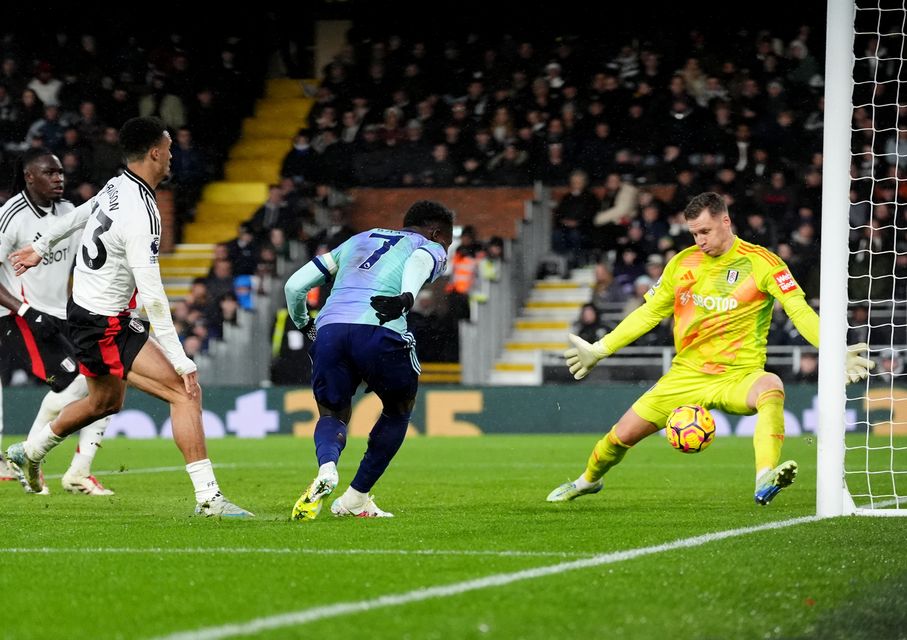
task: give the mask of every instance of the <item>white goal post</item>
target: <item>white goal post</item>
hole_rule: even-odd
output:
[[[907,260],[907,193],[899,194],[907,172],[907,11],[904,0],[827,0],[824,146],[821,243],[819,405],[817,480],[817,513],[821,518],[842,515],[907,515],[907,417],[898,415],[907,409],[907,377],[893,365],[907,356],[902,333],[907,324],[907,295],[903,290]],[[866,382],[844,387],[845,343],[855,335],[865,337],[877,368]],[[852,310],[857,306],[865,311],[858,320]]]

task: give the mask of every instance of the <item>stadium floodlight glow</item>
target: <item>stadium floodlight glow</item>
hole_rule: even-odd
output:
[[[900,195],[898,176],[907,176],[907,108],[907,93],[901,96],[901,82],[907,74],[906,4],[878,0],[829,0],[827,7],[821,280],[817,516],[827,517],[845,514],[870,515],[907,515],[907,416],[907,376],[892,365],[907,354],[907,196]],[[864,382],[844,387],[845,348],[849,332],[863,334],[878,367]],[[858,315],[852,311],[858,307],[865,311]]]

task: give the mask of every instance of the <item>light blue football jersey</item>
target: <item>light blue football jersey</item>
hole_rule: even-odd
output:
[[[406,261],[415,251],[426,251],[433,259],[433,268],[427,282],[432,282],[446,271],[447,254],[444,247],[415,232],[376,228],[357,234],[330,252],[330,258],[320,256],[312,259],[327,276],[332,271],[330,261],[337,266],[332,289],[323,309],[317,315],[316,328],[332,323],[380,325],[375,309],[370,306],[370,298],[377,295],[396,296],[401,294],[402,278]],[[407,331],[405,316],[382,325],[401,334]]]

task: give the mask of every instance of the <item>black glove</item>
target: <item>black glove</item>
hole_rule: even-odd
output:
[[[414,303],[414,299],[411,293],[406,292],[398,296],[375,296],[371,297],[371,305],[375,310],[381,325],[398,318],[411,309]]]
[[[306,340],[310,342],[314,342],[316,340],[317,332],[315,321],[314,319],[310,319],[309,321],[301,330]]]

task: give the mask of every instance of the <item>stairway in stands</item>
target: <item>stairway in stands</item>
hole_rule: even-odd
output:
[[[197,207],[195,220],[184,228],[183,243],[176,246],[173,253],[162,255],[160,262],[166,291],[171,301],[186,297],[193,278],[207,275],[212,261],[214,244],[235,239],[238,224],[250,217],[267,199],[268,185],[278,181],[282,159],[291,146],[296,133],[304,124],[314,101],[308,95],[318,81],[280,78],[267,80],[266,95],[257,101],[254,116],[244,120],[240,138],[230,151],[223,181],[213,182],[206,186]]]
[[[543,362],[559,360],[567,346],[567,335],[577,320],[582,305],[591,300],[595,273],[592,268],[573,269],[569,279],[550,277],[537,280],[514,325],[510,338],[505,343],[503,353],[494,366],[490,380],[494,385],[541,385],[543,378]]]

